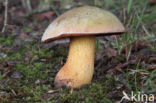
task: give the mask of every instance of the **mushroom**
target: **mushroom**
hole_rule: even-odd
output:
[[[105,10],[96,7],[90,6],[82,6],[84,7],[80,7],[72,9],[64,13],[53,21],[48,27],[45,31],[42,37],[42,42],[47,43],[57,39],[68,37],[70,37],[70,44],[68,56],[66,63],[64,65],[56,75],[54,83],[56,87],[60,87],[64,86],[72,88],[79,88],[82,86],[90,83],[92,79],[94,70],[94,57],[95,51],[96,37],[97,35],[101,36],[122,34],[124,32],[124,28],[122,24],[115,15]]]

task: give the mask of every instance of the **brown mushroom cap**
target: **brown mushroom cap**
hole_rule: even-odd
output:
[[[58,39],[63,37],[78,36],[98,35],[105,35],[120,34],[124,32],[124,28],[122,24],[115,15],[107,11],[96,7],[90,6],[83,6],[85,7],[81,7],[75,8],[64,13],[53,21],[48,27],[44,33],[42,37],[42,42],[49,42],[52,40]]]

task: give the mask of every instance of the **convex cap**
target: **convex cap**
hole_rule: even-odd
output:
[[[96,7],[90,6],[82,6],[84,7],[80,7],[72,9],[64,13],[53,21],[48,27],[44,33],[42,37],[42,42],[49,42],[53,40],[59,39],[65,37],[75,36],[79,36],[100,35],[107,35],[120,34],[124,32],[124,28],[122,24],[115,15],[107,11]]]

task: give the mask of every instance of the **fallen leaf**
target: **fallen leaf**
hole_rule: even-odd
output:
[[[7,25],[7,28],[11,30],[15,28],[15,26],[13,25]]]
[[[48,18],[48,19],[52,17],[55,13],[56,12],[49,11],[47,12],[46,12],[38,14],[33,15],[34,20],[35,19],[42,20]]]
[[[29,36],[25,33],[25,32],[21,32],[20,37],[21,38],[25,38]]]
[[[149,63],[156,63],[156,57],[152,57],[150,58],[149,59]]]
[[[2,77],[4,78],[8,76],[10,72],[11,71],[6,71],[8,72],[3,73]]]
[[[147,69],[151,70],[155,70],[156,69],[156,65],[151,65],[147,67],[149,68]]]
[[[152,6],[156,4],[156,0],[150,0],[149,4]]]

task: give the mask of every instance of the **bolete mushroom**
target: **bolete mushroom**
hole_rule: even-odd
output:
[[[94,68],[94,58],[95,50],[96,36],[99,35],[99,36],[106,35],[114,35],[121,34],[124,32],[124,28],[122,24],[115,15],[105,10],[96,7],[90,6],[85,6],[81,7],[75,8],[64,13],[53,21],[48,27],[44,33],[42,38],[42,42],[47,43],[53,40],[54,40],[66,37],[70,37],[70,44],[68,57],[66,63],[60,70],[56,75],[54,83],[56,87],[60,87],[64,86],[72,88],[79,88],[82,86],[90,83],[92,79]]]

